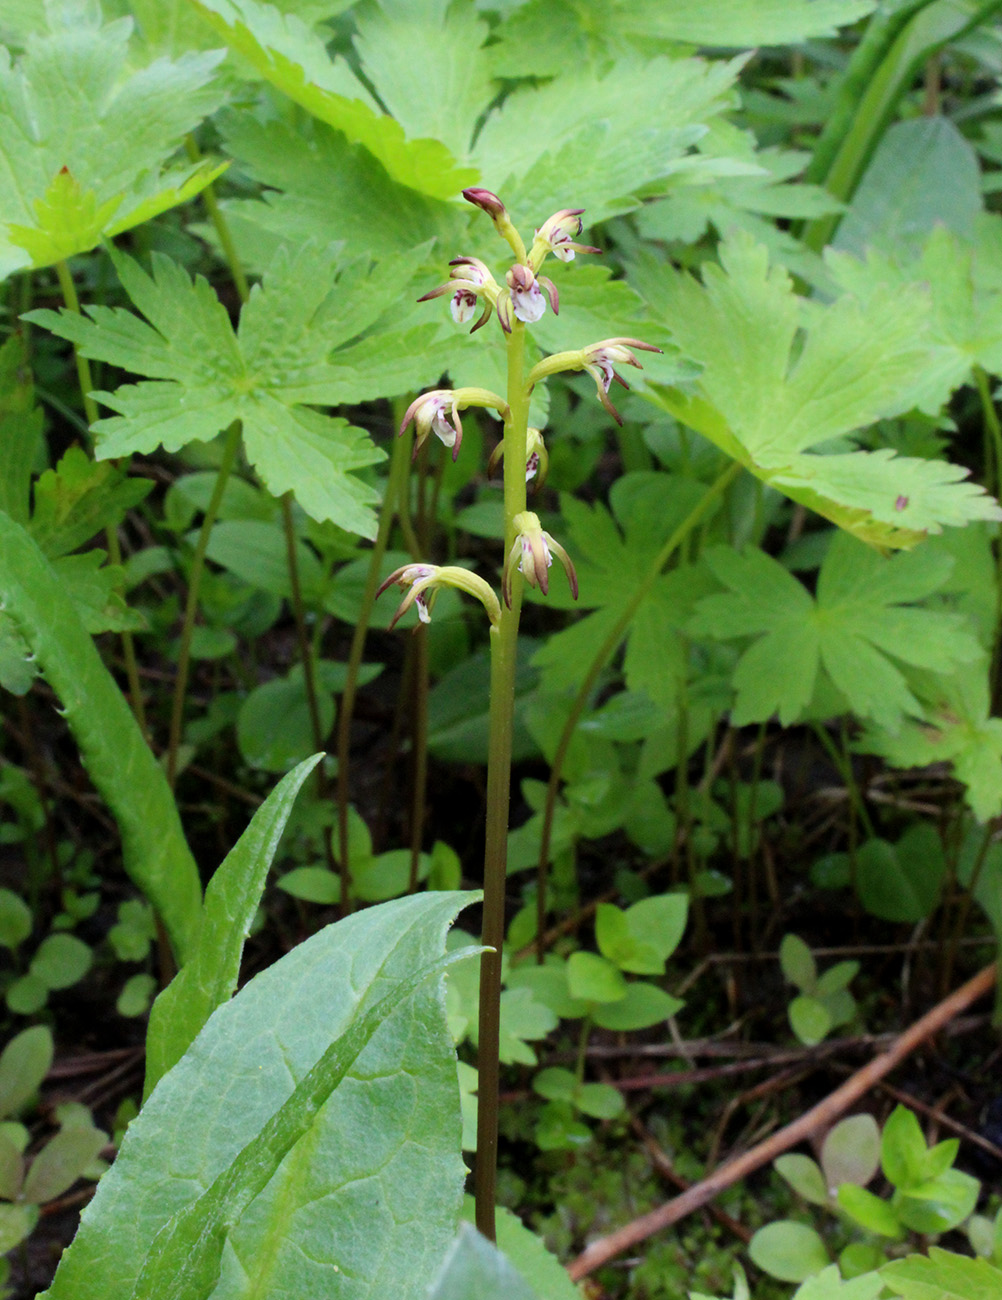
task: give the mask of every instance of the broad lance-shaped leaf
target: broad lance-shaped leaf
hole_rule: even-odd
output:
[[[234,421],[241,420],[246,454],[268,489],[278,497],[291,489],[308,514],[364,536],[374,536],[376,491],[354,473],[386,458],[363,430],[310,408],[385,395],[406,389],[409,377],[435,364],[422,354],[420,342],[436,332],[432,322],[400,357],[401,339],[392,334],[395,299],[406,290],[425,252],[421,247],[371,266],[369,259],[338,269],[334,253],[310,247],[279,255],[262,285],[254,287],[235,331],[213,288],[200,276],[194,283],[176,262],[154,253],[152,278],[124,254],[111,252],[124,286],[148,323],[124,309],[88,306],[89,319],[71,312],[35,311],[29,318],[75,343],[86,355],[151,378],[97,396],[120,414],[94,425],[101,459],[151,451],[160,445],[173,452],[192,441],[212,438]]]
[[[69,594],[35,543],[24,529],[0,511],[0,605],[26,641],[60,701],[90,777],[114,815],[121,831],[124,869],[161,915],[179,961],[184,962],[193,951],[200,921],[201,887],[197,868],[186,843],[171,791],[119,688],[102,661]]]
[[[447,1029],[441,972],[454,955],[443,958],[446,928],[458,909],[477,895],[428,892],[369,909],[321,931],[260,975],[215,1012],[185,1057],[162,1079],[127,1134],[117,1160],[82,1217],[80,1231],[62,1261],[46,1300],[225,1300],[266,1296],[271,1300],[298,1300],[305,1296],[422,1298],[445,1257],[456,1228],[464,1179],[455,1052]]]
[[[416,190],[440,198],[452,197],[480,179],[476,170],[458,166],[450,151],[438,139],[408,139],[399,122],[386,115],[343,59],[331,61],[321,38],[296,17],[258,0],[192,0],[228,44],[246,58],[260,75],[314,116],[343,132],[351,142],[361,144],[380,161],[392,178]],[[424,74],[411,65],[407,72],[408,80]]]
[[[151,1011],[146,1046],[146,1077],[143,1094],[148,1096],[158,1081],[180,1060],[212,1013],[232,996],[237,984],[244,943],[264,889],[266,878],[297,794],[322,756],[316,755],[304,761],[283,778],[255,814],[246,830],[212,877],[206,889],[197,948],[175,978],[158,997]]]
[[[101,239],[131,228],[199,193],[224,167],[200,164],[169,167],[168,161],[186,134],[219,105],[223,91],[211,81],[221,53],[186,54],[174,63],[163,58],[133,71],[129,54],[130,18],[102,25],[98,7],[81,0],[47,1],[48,33],[28,37],[25,55],[12,67],[8,53],[0,47],[0,279],[23,267],[44,267],[95,247]]]
[[[928,298],[921,289],[875,291],[865,306],[849,295],[825,307],[797,298],[788,274],[768,264],[768,252],[743,234],[720,246],[721,266],[705,265],[702,284],[665,266],[636,285],[669,328],[682,353],[704,367],[693,392],[649,386],[659,405],[721,447],[757,477],[869,543],[883,547],[911,547],[931,533],[976,519],[1002,520],[1002,510],[978,485],[962,482],[968,471],[943,462],[896,456],[892,450],[811,455],[808,449],[868,426],[882,417],[907,411],[919,400],[931,353],[927,328]]]
[[[922,708],[896,663],[949,673],[959,664],[976,661],[982,653],[965,617],[917,607],[917,603],[943,586],[952,566],[952,557],[942,552],[918,551],[886,559],[843,533],[835,534],[822,567],[815,598],[780,563],[753,547],[740,554],[724,547],[708,552],[706,562],[728,592],[703,598],[687,628],[690,634],[720,639],[755,638],[739,659],[733,680],[738,693],[732,716],[735,725],[765,721],[777,710],[783,726],[794,722],[813,698],[821,670],[858,716],[875,720],[889,731],[897,732],[905,715],[921,716]]]

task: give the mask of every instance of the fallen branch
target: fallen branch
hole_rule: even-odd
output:
[[[778,1155],[829,1126],[924,1041],[938,1032],[954,1017],[994,987],[997,967],[992,963],[922,1017],[892,1042],[888,1049],[858,1071],[815,1107],[747,1152],[725,1164],[686,1191],[656,1209],[590,1244],[567,1268],[572,1279],[577,1282],[613,1258],[706,1205],[733,1184],[773,1160]]]

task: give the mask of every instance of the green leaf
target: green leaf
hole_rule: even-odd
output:
[[[869,1232],[891,1239],[898,1239],[905,1233],[901,1221],[891,1204],[856,1184],[847,1183],[838,1188],[837,1199],[838,1205],[852,1221]]]
[[[95,648],[62,584],[26,531],[0,511],[0,549],[5,561],[0,568],[0,600],[33,650],[50,684],[60,699],[91,778],[115,816],[122,835],[124,868],[162,916],[176,954],[183,961],[193,945],[199,921],[201,890],[197,869],[183,836],[174,800],[163,774],[118,687]]]
[[[975,1208],[981,1189],[980,1180],[957,1169],[948,1169],[930,1181],[898,1192],[895,1196],[895,1206],[903,1224],[912,1231],[928,1235],[941,1234],[957,1227],[967,1219]]]
[[[880,1164],[880,1131],[873,1116],[865,1112],[845,1118],[829,1130],[822,1145],[820,1160],[827,1186],[835,1189],[846,1182],[864,1186],[875,1176]]]
[[[960,483],[967,473],[960,467],[896,455],[890,449],[821,455],[809,450],[913,406],[929,363],[928,306],[923,292],[876,290],[864,305],[848,294],[826,307],[797,298],[788,274],[769,264],[767,250],[740,233],[720,246],[721,267],[704,263],[703,286],[663,265],[641,286],[656,318],[666,322],[683,354],[703,366],[695,392],[657,388],[654,397],[664,409],[705,436],[761,479],[866,541],[882,547],[910,547],[928,534],[975,519],[1001,519],[1002,511],[977,485]]]
[[[11,1039],[0,1054],[0,1119],[18,1114],[38,1090],[52,1063],[54,1048],[51,1031],[47,1026],[37,1025],[22,1031]]]
[[[596,938],[600,951],[624,971],[639,974],[664,974],[666,958],[675,950],[684,932],[688,911],[688,896],[683,893],[670,893],[655,896],[639,901],[624,912],[613,904],[599,904],[596,914]]]
[[[496,1209],[497,1244],[508,1259],[535,1288],[544,1300],[580,1300],[580,1292],[561,1263],[547,1248],[542,1239],[524,1225],[517,1215],[506,1207],[499,1205]],[[475,1202],[473,1196],[465,1196],[462,1213],[464,1220],[471,1223],[475,1222]]]
[[[78,548],[107,526],[117,527],[128,511],[144,499],[154,486],[149,480],[127,478],[124,470],[109,464],[94,463],[80,447],[71,447],[61,458],[55,468],[44,471],[34,484],[34,504],[29,531],[36,542],[49,558],[60,557]]]
[[[817,982],[817,969],[815,960],[807,944],[797,935],[788,932],[782,939],[779,949],[780,966],[785,979],[805,993],[813,993]]]
[[[833,1264],[814,1277],[805,1281],[795,1294],[794,1300],[875,1300],[881,1293],[883,1288],[880,1276],[872,1272],[846,1280],[841,1277],[839,1266]]]
[[[207,1295],[217,1284],[245,1295],[249,1277],[265,1292],[281,1288],[297,1296],[326,1292],[336,1268],[356,1280],[359,1294],[422,1298],[452,1239],[465,1175],[459,1153],[459,1109],[455,1055],[446,1028],[440,975],[446,925],[469,895],[429,894],[365,910],[315,935],[256,978],[214,1014],[184,1059],[164,1077],[131,1127],[46,1295],[47,1300],[149,1300]]]
[[[875,0],[715,0],[711,10],[704,11],[677,0],[615,0],[616,17],[608,21],[625,25],[625,31],[645,40],[663,38],[704,46],[725,48],[798,43],[812,37],[833,35],[841,27],[853,24],[873,11],[876,6]]]
[[[930,232],[937,227],[968,238],[973,236],[976,218],[983,206],[980,171],[974,147],[947,117],[925,116],[894,123],[883,134],[872,159],[855,192],[833,242],[837,248],[859,256],[869,247],[903,260],[916,253]]]
[[[102,459],[152,450],[160,445],[172,452],[194,440],[208,440],[240,419],[248,457],[270,491],[277,496],[291,490],[311,517],[335,522],[347,531],[374,537],[376,491],[354,473],[385,458],[361,429],[311,409],[309,404],[331,405],[399,391],[387,383],[396,368],[394,341],[378,333],[357,339],[384,316],[386,302],[408,284],[422,251],[387,260],[371,275],[370,259],[336,270],[334,255],[310,246],[277,257],[263,285],[254,287],[235,334],[225,310],[206,280],[191,281],[180,265],[154,253],[152,279],[132,260],[113,252],[122,283],[150,324],[122,308],[90,307],[90,319],[67,312],[32,312],[32,319],[71,341],[86,355],[151,377],[152,381],[126,385],[100,399],[120,413],[93,426]]]
[[[161,60],[136,69],[128,51],[131,22],[125,18],[102,26],[99,8],[80,1],[50,8],[51,31],[29,38],[24,56],[12,67],[5,53],[0,63],[0,169],[11,182],[0,187],[0,278],[26,266],[43,267],[96,247],[102,237],[120,233],[197,194],[223,169],[202,164],[170,167],[167,162],[186,134],[218,106],[223,91],[211,81],[220,53],[188,53],[175,62]]]
[[[537,1295],[499,1249],[485,1238],[470,1224],[460,1223],[459,1231],[447,1255],[441,1271],[428,1295],[428,1300],[467,1300],[475,1296],[479,1300],[538,1300]]]
[[[586,209],[588,222],[598,222],[638,206],[637,192],[692,164],[685,156],[704,131],[703,124],[726,107],[728,90],[739,70],[739,62],[660,58],[648,60],[633,54],[599,70],[582,62],[561,68],[561,75],[548,84],[518,87],[488,118],[473,149],[472,160],[499,193],[520,228],[570,204]],[[649,106],[656,101],[659,110],[652,116]]]
[[[326,867],[318,866],[302,866],[287,872],[275,882],[277,887],[294,897],[310,902],[327,906],[335,904],[340,898],[340,877]]]
[[[318,754],[303,762],[278,783],[213,876],[207,888],[198,943],[187,963],[157,999],[151,1014],[146,1047],[147,1066],[145,1092],[148,1096],[157,1082],[182,1057],[214,1010],[228,1001],[236,987],[244,941],[248,935],[274,855],[300,788],[321,759]]]
[[[895,1260],[881,1269],[880,1278],[891,1291],[907,1300],[995,1300],[1002,1285],[1002,1270],[985,1260],[961,1256],[934,1246],[929,1249],[929,1257],[913,1255],[904,1260]]]
[[[987,657],[983,657],[980,662],[952,675],[939,675],[924,692],[929,701],[923,721],[906,721],[896,734],[870,727],[865,730],[862,748],[880,755],[897,768],[923,767],[939,762],[951,762],[956,777],[966,786],[966,801],[980,822],[986,822],[996,815],[1002,802],[1002,720],[991,716]]]
[[[6,989],[5,1000],[10,1011],[20,1015],[33,1015],[44,1007],[48,998],[49,988],[41,978],[30,973],[14,980]]]
[[[759,634],[742,656],[733,675],[738,694],[733,716],[737,725],[766,719],[777,710],[784,726],[797,719],[815,694],[821,669],[858,715],[875,718],[890,731],[900,727],[905,714],[922,712],[895,661],[943,672],[957,663],[975,661],[981,653],[964,617],[914,606],[943,584],[951,566],[948,556],[919,551],[886,559],[840,532],[827,550],[814,599],[784,567],[763,552],[750,547],[742,554],[722,548],[709,551],[706,561],[730,594],[703,598],[688,626],[691,633],[724,639]]]
[[[881,1163],[883,1171],[889,1182],[899,1189],[906,1189],[920,1184],[924,1179],[927,1148],[918,1120],[914,1114],[902,1105],[897,1105],[883,1127],[881,1146]]]
[[[33,927],[32,911],[20,896],[5,888],[0,888],[0,946],[14,950],[29,936]]]
[[[790,1002],[788,1014],[791,1027],[798,1040],[808,1046],[813,1046],[822,1041],[833,1027],[832,1016],[826,1005],[813,996],[799,995]]]
[[[441,198],[451,197],[479,180],[478,172],[458,165],[444,144],[433,138],[409,138],[399,122],[381,112],[375,101],[344,60],[331,61],[322,39],[296,17],[257,0],[193,0],[199,10],[234,50],[247,59],[257,73],[317,118],[343,132],[348,140],[366,147],[394,179],[425,194]]]
[[[146,1014],[157,992],[157,979],[148,973],[138,973],[127,980],[116,1001],[116,1010],[119,1015],[128,1018],[136,1018]]]
[[[912,825],[896,846],[882,839],[867,840],[857,851],[855,883],[860,899],[867,911],[884,920],[913,923],[928,917],[937,905],[946,871],[946,863],[939,834],[928,822]]]
[[[68,988],[80,981],[92,966],[93,952],[86,943],[72,935],[59,933],[47,936],[36,951],[30,964],[30,974],[44,983],[49,990],[58,990]]]
[[[799,1282],[824,1269],[830,1262],[828,1251],[818,1233],[807,1226],[790,1221],[780,1221],[759,1229],[754,1235],[749,1245],[749,1254],[756,1265],[772,1276],[784,1281]]]
[[[12,1205],[0,1204],[0,1252],[8,1252],[30,1235],[38,1221],[38,1209],[34,1206],[16,1204]]]
[[[27,1172],[21,1194],[26,1201],[43,1204],[59,1197],[78,1180],[108,1142],[108,1135],[91,1126],[66,1126],[50,1140],[32,1162]]]
[[[625,996],[619,1001],[602,1004],[593,1011],[592,1019],[598,1027],[618,1032],[629,1032],[662,1024],[681,1010],[684,1005],[682,1001],[656,986],[645,981],[629,982]]]
[[[811,1204],[827,1205],[829,1201],[829,1190],[821,1170],[816,1162],[806,1155],[795,1153],[780,1156],[774,1162],[774,1168],[796,1193]]]
[[[618,967],[602,956],[578,950],[569,957],[567,964],[567,982],[571,997],[589,1002],[602,1003],[617,1002],[626,996],[628,985]]]

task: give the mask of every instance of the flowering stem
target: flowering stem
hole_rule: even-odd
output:
[[[557,792],[569,746],[588,700],[602,670],[619,645],[640,605],[650,591],[667,562],[704,516],[709,508],[723,493],[743,468],[733,461],[715,481],[700,500],[673,532],[651,564],[622,613],[596,652],[592,662],[580,685],[561,733],[554,755],[544,808],[537,876],[537,912],[536,941],[538,962],[543,961],[546,906],[547,871]]]
[[[491,1241],[496,1240],[495,1203],[498,1129],[499,1033],[502,950],[504,936],[507,844],[517,643],[523,580],[517,571],[512,576],[510,606],[502,604],[500,620],[490,633],[491,671],[482,942],[490,949],[481,956],[478,1046],[478,1123],[475,1173],[476,1227]],[[509,414],[505,430],[504,479],[505,555],[517,536],[513,518],[526,509],[525,471],[529,398],[525,381],[525,326],[516,319],[507,340]]]

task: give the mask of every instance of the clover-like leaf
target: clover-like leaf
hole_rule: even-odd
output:
[[[908,410],[920,400],[931,359],[928,296],[918,285],[874,290],[865,303],[847,294],[826,307],[797,298],[787,272],[770,265],[767,250],[742,233],[721,245],[721,266],[704,265],[702,287],[689,276],[664,267],[640,286],[657,316],[668,324],[682,353],[704,367],[694,390],[656,387],[657,402],[684,423],[703,434],[765,482],[866,541],[882,547],[911,547],[928,534],[976,519],[1002,519],[1002,509],[975,484],[962,482],[968,471],[950,463],[898,456],[890,449],[819,454],[810,449],[861,430],[881,418]]]
[[[98,7],[80,0],[59,4],[51,0],[46,5],[49,32],[28,36],[24,55],[13,66],[6,51],[0,49],[0,278],[22,268],[47,266],[95,247],[102,238],[127,230],[200,192],[224,168],[200,163],[169,166],[169,159],[189,131],[218,106],[223,92],[212,80],[220,52],[186,54],[174,62],[162,58],[136,70],[129,57],[130,18],[102,24]]]

